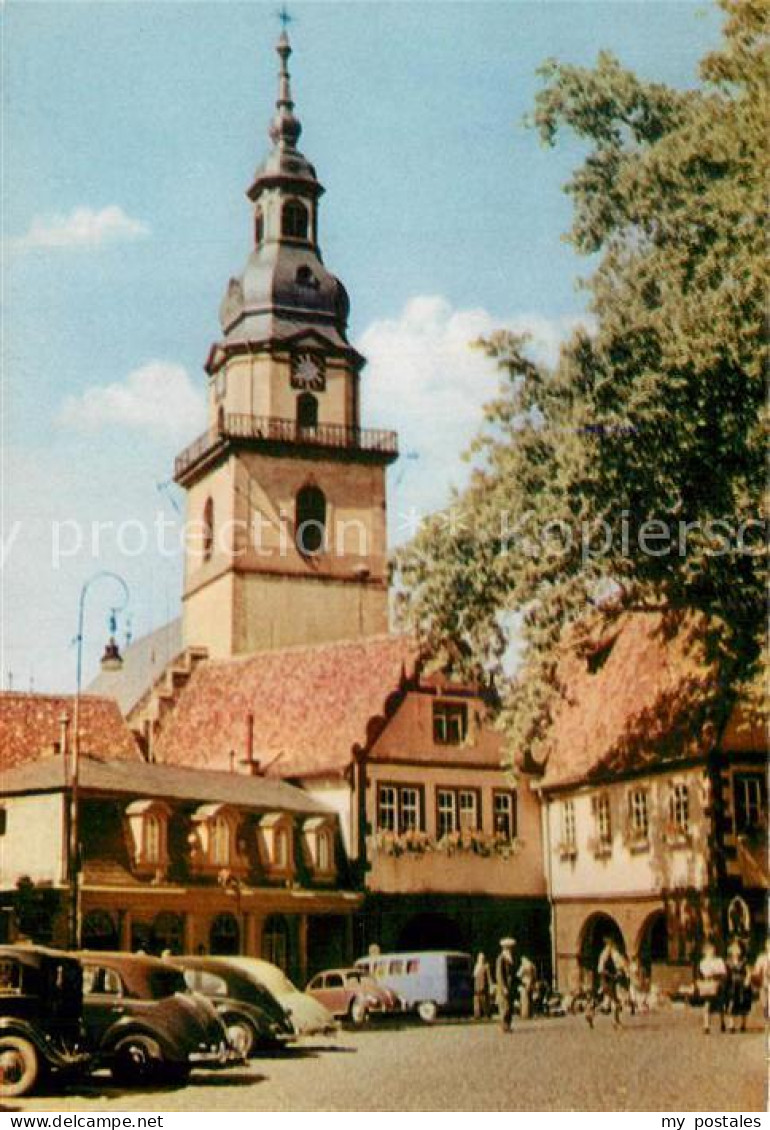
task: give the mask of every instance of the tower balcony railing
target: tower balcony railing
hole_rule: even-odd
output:
[[[397,433],[389,430],[356,428],[337,424],[304,425],[293,419],[236,413],[229,413],[221,416],[216,426],[209,429],[182,451],[175,461],[175,478],[182,476],[194,465],[231,439],[262,441],[267,444],[282,444],[331,449],[344,449],[382,455],[394,459],[398,453]]]

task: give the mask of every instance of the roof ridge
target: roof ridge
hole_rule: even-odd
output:
[[[298,644],[280,648],[268,648],[243,655],[207,659],[201,666],[224,668],[228,666],[237,666],[272,657],[312,653],[329,653],[354,647],[367,647],[372,644],[404,642],[408,643],[412,640],[415,650],[420,649],[416,639],[411,633],[381,633],[371,636],[344,639],[313,644]]]

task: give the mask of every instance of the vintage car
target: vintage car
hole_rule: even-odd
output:
[[[84,1072],[90,1064],[90,1057],[85,1050],[85,1035],[82,1023],[82,973],[79,963],[64,953],[38,946],[21,945],[17,946],[0,946],[0,1096],[18,1097],[29,1093],[44,1076],[52,1075],[63,1077]]]
[[[83,966],[84,1022],[88,1039],[100,1062],[108,1065],[115,1079],[127,1085],[147,1081],[184,1082],[194,1066],[224,1066],[241,1058],[228,1044],[225,1029],[209,1000],[188,990],[182,971],[165,961],[143,955],[99,952],[82,952],[78,955]]]
[[[242,956],[230,956],[226,958],[209,958],[211,962],[226,963],[235,967],[264,987],[276,998],[289,1016],[296,1036],[325,1035],[336,1033],[339,1027],[338,1023],[327,1009],[312,997],[302,992],[290,981],[279,967],[262,959]]]
[[[396,1013],[402,1010],[402,1001],[394,991],[376,982],[359,968],[343,968],[324,971],[317,974],[307,985],[306,992],[331,1012],[333,1016],[345,1020],[356,1026],[362,1025],[372,1016]]]
[[[205,957],[172,957],[173,964],[182,970],[188,988],[207,997],[215,1007],[225,1027],[230,1044],[240,1052],[244,1058],[249,1058],[260,1049],[272,1047],[296,1038],[289,1015],[269,990],[256,979],[225,960]]]

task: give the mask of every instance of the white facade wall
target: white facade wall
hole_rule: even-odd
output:
[[[8,890],[15,888],[18,879],[25,876],[36,882],[61,883],[66,873],[65,817],[66,803],[64,793],[19,796],[0,798],[0,807],[5,809],[5,833],[0,839],[0,889]]]
[[[551,895],[555,899],[603,896],[621,897],[657,893],[679,887],[703,887],[707,882],[708,824],[704,811],[708,803],[709,782],[701,766],[681,771],[612,783],[600,788],[582,788],[548,797],[543,807],[544,837],[549,864]],[[632,845],[628,839],[630,794],[640,788],[646,790],[650,829],[648,845]],[[689,809],[689,837],[677,837],[670,825],[670,800],[675,784],[687,786]],[[611,830],[611,848],[604,853],[599,850],[594,798],[603,793],[609,798]],[[569,852],[564,836],[565,800],[574,804],[575,850]]]

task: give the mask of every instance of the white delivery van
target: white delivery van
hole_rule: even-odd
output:
[[[467,1015],[472,1012],[473,998],[472,958],[469,954],[452,951],[423,951],[372,955],[358,959],[355,964],[359,968],[364,969],[376,980],[399,995],[406,1009],[415,1011],[425,1023],[432,1023],[439,1014]]]

